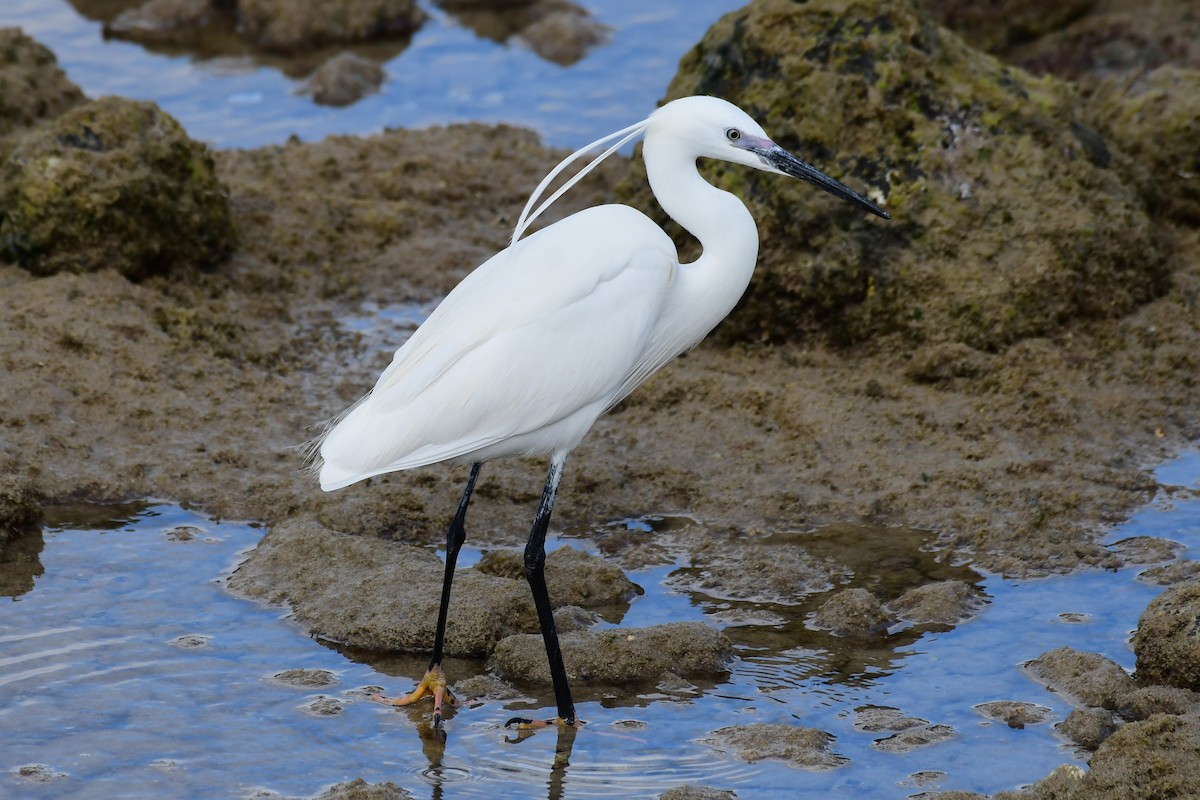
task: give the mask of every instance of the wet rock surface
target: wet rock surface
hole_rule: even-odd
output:
[[[1084,705],[1105,708],[1115,708],[1120,700],[1136,688],[1136,684],[1131,676],[1115,662],[1098,654],[1078,652],[1068,647],[1062,647],[1041,656],[1025,665],[1026,670],[1049,687]]]
[[[548,592],[557,607],[574,606],[586,609],[600,607],[627,607],[629,599],[641,591],[620,568],[584,551],[566,545],[548,553],[546,559],[546,578]],[[474,568],[482,573],[524,582],[525,578],[523,551],[497,550],[486,553]]]
[[[703,744],[732,754],[738,758],[751,762],[767,759],[775,759],[797,768],[815,770],[833,769],[849,763],[849,759],[832,751],[835,737],[831,734],[815,729],[783,724],[752,724],[718,729],[709,736],[701,740]]]
[[[659,795],[659,800],[736,800],[737,794],[730,790],[725,790],[708,787],[687,785],[688,786],[675,787]]]
[[[389,781],[376,784],[370,784],[360,777],[356,779],[334,785],[320,794],[314,796],[312,800],[410,800],[413,796],[408,791]]]
[[[936,724],[903,729],[889,736],[875,740],[872,744],[873,748],[882,752],[891,753],[904,753],[946,741],[958,735],[950,725]]]
[[[271,50],[288,51],[325,44],[353,42],[409,33],[419,26],[425,15],[413,0],[361,0],[312,3],[305,0],[236,0],[239,26],[243,33],[261,47]]]

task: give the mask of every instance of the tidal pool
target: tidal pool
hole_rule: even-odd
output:
[[[361,777],[370,782],[393,781],[419,797],[650,797],[688,782],[735,790],[742,797],[906,796],[936,788],[994,792],[1037,780],[1062,762],[1085,763],[1052,729],[1070,708],[1023,674],[1020,664],[1060,645],[1101,653],[1132,669],[1129,635],[1146,603],[1161,589],[1134,580],[1143,566],[1027,581],[976,576],[988,604],[976,618],[951,629],[894,641],[874,656],[848,658],[834,637],[808,639],[793,607],[759,604],[728,623],[730,602],[667,587],[687,564],[660,565],[630,574],[645,589],[619,624],[632,627],[670,620],[705,620],[725,628],[740,651],[725,681],[680,692],[614,692],[579,704],[586,726],[569,739],[548,731],[520,738],[502,726],[509,717],[552,707],[548,695],[530,690],[535,702],[484,703],[460,710],[448,721],[446,742],[429,735],[427,706],[397,711],[365,701],[367,691],[404,692],[423,672],[425,657],[363,658],[320,643],[288,620],[286,610],[241,600],[227,593],[222,582],[264,532],[252,524],[212,519],[168,502],[54,508],[43,530],[9,543],[0,568],[0,730],[0,797],[214,797],[311,796],[332,784]],[[761,722],[810,726],[835,734],[832,750],[850,761],[837,769],[809,773],[769,759],[749,764],[698,741],[717,728]],[[1186,546],[1180,557],[1200,558],[1200,455],[1192,454],[1159,469],[1159,481],[1192,489],[1151,504],[1111,533],[1111,542],[1141,534],[1171,539]],[[952,738],[903,753],[884,752],[875,742],[886,735],[855,730],[856,709],[887,706],[953,729]],[[974,707],[992,700],[1026,701],[1050,708],[1050,721],[1018,730],[984,718]],[[293,669],[327,671],[333,682],[304,688],[274,677]],[[585,531],[560,533],[554,546],[589,546]],[[447,666],[460,679],[484,665],[457,659]],[[463,567],[479,557],[465,552]],[[638,527],[636,520],[608,524]]]

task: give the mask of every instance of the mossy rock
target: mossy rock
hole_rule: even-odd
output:
[[[234,232],[226,193],[217,179],[208,147],[188,138],[181,126],[153,103],[108,97],[74,108],[53,121],[21,135],[0,169],[0,254],[38,275],[112,268],[134,280],[166,272],[178,265],[210,266],[223,260],[234,247]]]
[[[51,51],[16,28],[0,28],[0,136],[5,136],[16,130],[31,126],[44,119],[52,118],[85,101],[82,91],[68,79]]]
[[[911,345],[958,341],[982,351],[996,351],[1023,337],[1048,335],[1076,318],[1120,316],[1166,291],[1167,275],[1163,250],[1139,194],[1113,166],[1112,146],[1081,122],[1083,105],[1071,86],[1052,78],[1036,79],[987,56],[920,15],[907,0],[759,0],[721,19],[683,60],[667,97],[712,93],[747,109],[781,145],[885,205],[894,219],[882,222],[803,183],[723,164],[704,166],[712,181],[746,199],[760,227],[760,265],[746,296],[721,329],[725,339],[782,341],[818,334],[838,344],[897,334]],[[654,210],[640,162],[621,192],[633,204]]]

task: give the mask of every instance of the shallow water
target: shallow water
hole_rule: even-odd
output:
[[[448,722],[448,743],[427,736],[428,705],[400,712],[362,700],[364,686],[404,692],[424,668],[420,656],[379,662],[383,671],[316,642],[288,620],[284,611],[234,598],[222,588],[222,579],[261,536],[260,527],[210,519],[172,504],[60,508],[44,531],[7,548],[0,574],[0,643],[0,794],[24,797],[232,797],[262,790],[305,797],[344,779],[392,780],[420,797],[651,797],[676,784],[699,783],[736,790],[740,796],[905,796],[935,787],[994,792],[1038,779],[1062,762],[1084,763],[1052,730],[1070,708],[1024,675],[1018,665],[1062,644],[1106,655],[1132,669],[1128,639],[1144,606],[1160,589],[1133,580],[1142,567],[1028,581],[979,576],[990,604],[971,622],[899,645],[886,658],[846,669],[832,636],[821,646],[754,646],[746,631],[786,627],[795,611],[784,606],[759,607],[776,625],[726,627],[740,649],[727,681],[688,694],[655,693],[584,701],[578,709],[588,724],[568,743],[547,730],[519,741],[501,726],[513,713],[530,714],[530,705],[489,703],[458,711]],[[755,722],[780,722],[821,728],[837,736],[833,749],[851,762],[830,772],[804,772],[770,760],[746,764],[696,741],[716,728]],[[658,566],[631,574],[647,592],[634,600],[622,625],[706,619],[717,624],[730,603],[664,587],[677,566]],[[854,730],[855,708],[891,706],[956,730],[952,740],[897,755],[871,746],[881,736]],[[1112,542],[1133,535],[1159,535],[1185,544],[1184,558],[1200,558],[1200,499],[1152,503],[1112,533]],[[1029,701],[1052,709],[1052,721],[1018,730],[984,719],[973,707],[989,700]],[[296,688],[271,680],[279,672],[299,668],[329,670],[338,682],[319,689]],[[1192,454],[1160,469],[1160,481],[1200,488],[1200,455]],[[448,666],[461,677],[479,665],[461,660]],[[555,545],[581,546],[577,533],[559,536]]]
[[[83,17],[67,0],[5,0],[0,5],[0,26],[17,25],[53,50],[68,75],[91,97],[112,94],[154,101],[180,121],[192,137],[220,147],[252,147],[281,142],[293,134],[308,142],[336,133],[365,134],[391,127],[411,128],[462,121],[509,122],[538,130],[551,145],[575,147],[641,119],[663,95],[681,57],[721,15],[743,6],[742,0],[597,0],[579,3],[612,30],[611,39],[568,68],[546,61],[518,42],[498,43],[479,36],[431,3],[420,3],[431,18],[414,36],[408,47],[392,55],[385,45],[366,46],[368,56],[382,59],[387,78],[381,92],[342,110],[317,105],[296,91],[301,81],[283,73],[290,65],[282,59],[155,48],[104,38],[101,22]]]

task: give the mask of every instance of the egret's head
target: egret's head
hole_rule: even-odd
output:
[[[759,124],[737,106],[718,98],[694,95],[673,101],[658,109],[649,119],[646,135],[648,147],[652,138],[670,139],[675,147],[688,147],[699,157],[715,158],[801,179],[887,220],[891,216],[865,197],[794,156],[773,142]]]

